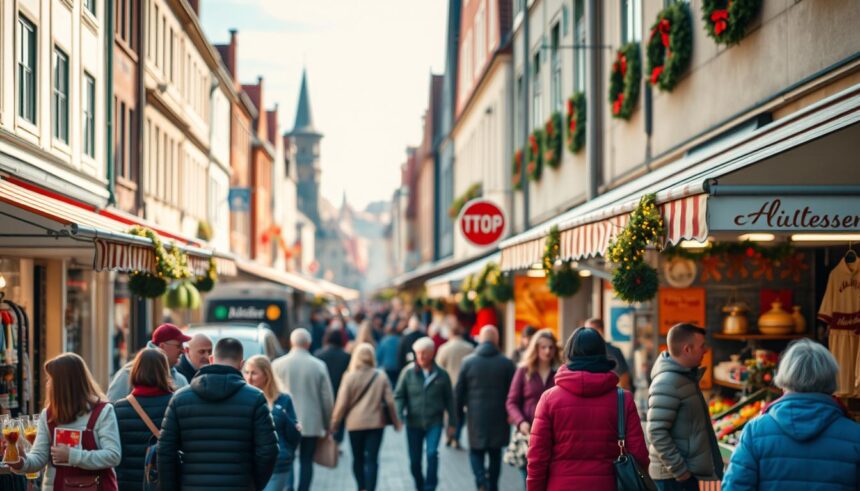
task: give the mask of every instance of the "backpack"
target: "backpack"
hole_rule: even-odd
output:
[[[159,480],[157,462],[157,452],[158,440],[160,437],[160,431],[148,416],[133,395],[128,395],[127,399],[131,406],[146,425],[152,433],[148,444],[145,451],[143,487],[144,491],[154,491],[158,489],[158,484]]]

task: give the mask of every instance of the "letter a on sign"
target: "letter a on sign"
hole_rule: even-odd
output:
[[[504,235],[506,227],[506,218],[501,208],[491,201],[483,199],[476,199],[465,204],[458,219],[458,227],[465,238],[470,244],[481,247],[491,246],[500,240]]]

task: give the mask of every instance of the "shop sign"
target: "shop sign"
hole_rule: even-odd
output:
[[[229,188],[228,197],[229,210],[232,212],[241,212],[245,213],[250,211],[251,195],[251,189],[246,187],[241,187],[237,188]]]
[[[860,229],[860,196],[713,196],[708,198],[708,226],[711,231],[763,231],[786,232],[855,232]]]
[[[261,322],[272,322],[280,320],[284,311],[284,306],[282,302],[260,301],[241,301],[237,300],[221,301],[213,300],[208,306],[206,320],[212,322],[246,321]]]
[[[506,220],[505,215],[501,208],[491,201],[483,199],[475,199],[465,204],[458,218],[459,228],[467,241],[475,246],[484,247],[493,245],[502,238],[506,228]]]

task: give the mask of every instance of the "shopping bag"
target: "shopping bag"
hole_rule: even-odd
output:
[[[338,457],[338,445],[331,435],[319,438],[318,437],[316,448],[314,455],[314,462],[324,467],[333,468],[337,467]]]

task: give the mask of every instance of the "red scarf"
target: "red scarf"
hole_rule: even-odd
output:
[[[163,390],[157,387],[138,386],[133,388],[131,394],[137,397],[152,397],[166,395],[171,394],[171,392]]]

